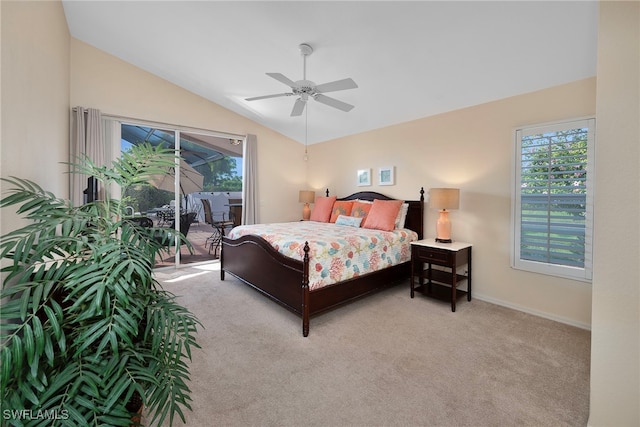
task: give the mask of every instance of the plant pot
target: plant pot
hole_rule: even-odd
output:
[[[131,427],[139,426],[141,422],[143,406],[142,398],[138,392],[134,392],[132,396],[126,406],[126,408],[132,415],[131,420],[132,422]]]

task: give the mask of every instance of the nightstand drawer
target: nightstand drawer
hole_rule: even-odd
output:
[[[417,245],[413,247],[415,252],[414,253],[418,259],[425,262],[440,263],[447,265],[451,264],[451,257],[454,253],[450,251],[427,247],[417,246]]]

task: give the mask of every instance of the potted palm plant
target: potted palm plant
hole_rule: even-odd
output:
[[[144,185],[153,176],[174,165],[175,155],[172,149],[142,145],[134,147],[109,167],[98,167],[87,158],[73,165],[72,172],[93,176],[100,182],[105,194],[101,200],[75,207],[69,201],[58,198],[31,181],[17,178],[2,178],[8,190],[0,201],[1,208],[13,207],[30,223],[1,237],[0,252],[3,262],[2,308],[0,318],[2,423],[10,425],[110,425],[127,426],[140,423],[135,416],[143,403],[146,417],[153,424],[173,423],[176,414],[184,421],[184,409],[190,409],[189,368],[192,348],[198,347],[195,337],[199,323],[196,317],[176,301],[175,296],[161,287],[152,274],[156,254],[163,249],[173,230],[143,227],[125,217],[123,202],[111,197],[110,188],[120,186],[123,195],[130,186]]]

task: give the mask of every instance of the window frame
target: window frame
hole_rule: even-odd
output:
[[[244,166],[245,153],[244,148],[247,136],[184,126],[161,122],[157,122],[114,115],[102,114],[103,132],[106,149],[109,157],[114,160],[121,156],[122,126],[126,125],[147,127],[172,132],[174,136],[174,148],[180,153],[180,143],[183,134],[196,135],[230,140],[239,141],[241,146],[239,153],[227,149],[223,146],[219,146],[203,140],[201,144],[206,145],[215,150],[230,156],[234,154],[241,158]],[[177,206],[181,206],[182,198],[179,189],[178,176],[176,179],[173,203]],[[181,261],[181,251],[176,251],[175,256],[175,268],[190,265]],[[114,185],[112,189],[112,195],[116,198],[122,198],[120,186]],[[244,167],[240,171],[242,175],[242,186],[245,187]],[[175,221],[175,230],[179,233],[180,221]],[[176,166],[179,170],[180,162],[176,161]]]
[[[595,168],[595,117],[584,117],[574,119],[524,126],[515,129],[513,133],[513,150],[511,216],[511,246],[510,255],[511,267],[515,269],[581,281],[591,282],[592,278],[593,250],[593,228]],[[585,183],[586,189],[585,208],[584,267],[579,267],[522,259],[520,255],[522,217],[521,213],[522,145],[522,138],[527,136],[550,132],[559,132],[578,128],[587,128],[587,152],[586,167],[587,177]]]

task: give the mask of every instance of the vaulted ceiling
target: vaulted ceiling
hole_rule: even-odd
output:
[[[62,1],[72,36],[291,138],[311,144],[595,76],[598,2],[576,1],[407,1],[255,1]],[[296,117],[290,116],[296,97],[290,96],[251,101],[244,98],[290,91],[289,87],[264,73],[280,73],[294,81],[303,80],[303,59],[298,46],[302,43],[310,44],[314,51],[306,60],[306,79],[320,84],[350,77],[359,87],[326,94],[356,107],[348,113],[309,99],[306,113]]]

